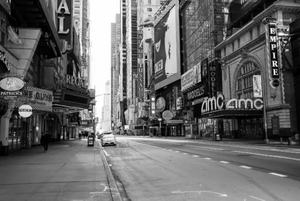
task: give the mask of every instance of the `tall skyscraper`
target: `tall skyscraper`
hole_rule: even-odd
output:
[[[111,108],[110,91],[111,86],[110,81],[107,81],[105,85],[105,92],[103,96],[103,103],[101,119],[101,123],[100,127],[105,131],[110,131],[111,129],[111,112],[110,114]]]
[[[114,127],[120,122],[120,89],[119,91],[120,83],[120,51],[121,31],[121,19],[120,14],[116,14],[116,22],[111,24],[111,111],[112,123]]]

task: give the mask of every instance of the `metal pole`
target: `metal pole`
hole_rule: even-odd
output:
[[[145,136],[144,123],[143,124],[143,136]]]
[[[160,134],[159,134],[161,137],[161,131],[162,133],[161,126],[161,121],[159,121]]]
[[[267,110],[266,112],[268,96],[267,93],[268,80],[266,69],[263,68],[261,71],[262,73],[262,81],[263,99],[263,119],[264,125],[265,139],[265,143],[268,144],[269,144],[267,129]],[[264,48],[265,62],[267,66],[268,61],[267,56],[268,51],[267,53],[268,44],[266,40],[266,44]],[[263,21],[263,22],[265,25],[265,29],[266,33],[268,32],[268,28],[267,24],[269,23],[266,17]],[[267,41],[267,37],[266,35],[266,39]]]

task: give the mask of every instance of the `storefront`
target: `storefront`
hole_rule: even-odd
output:
[[[223,92],[224,96],[229,99],[248,99],[255,100],[259,98],[263,99],[264,105],[261,115],[255,115],[250,111],[245,111],[235,114],[235,120],[224,121],[224,130],[230,125],[233,128],[234,136],[259,138],[264,137],[267,139],[284,137],[288,137],[297,131],[297,125],[295,109],[295,95],[294,82],[293,74],[288,70],[288,58],[292,55],[284,42],[285,38],[281,36],[288,35],[289,24],[299,17],[298,13],[300,8],[296,6],[291,9],[281,1],[273,4],[264,10],[251,21],[223,41],[215,47],[216,50],[221,51],[221,55]]]
[[[207,96],[204,100],[201,106],[201,127],[204,132],[204,136],[208,137],[212,137],[213,133],[219,133],[223,137],[233,138],[252,139],[264,139],[263,122],[263,100],[260,98],[250,98],[244,99],[242,98],[226,99],[223,94],[220,94],[216,97],[208,98]],[[207,122],[203,122],[205,118]]]
[[[63,80],[57,80],[57,83],[62,83],[57,89],[54,93],[54,99],[53,106],[54,110],[53,112],[61,117],[59,118],[63,125],[61,138],[66,139],[74,138],[78,136],[79,132],[80,121],[79,112],[85,109],[89,109],[90,102],[92,99],[90,92],[87,88],[84,80],[78,77],[70,75],[66,73],[64,77],[57,77]]]
[[[55,117],[50,117],[48,113],[52,112],[53,92],[48,90],[38,88],[30,86],[26,86],[23,91],[23,96],[17,100],[9,122],[9,130],[8,139],[9,146],[11,150],[23,148],[29,148],[35,145],[40,144],[40,138],[43,132],[48,131],[52,137],[52,139],[55,139],[57,134],[57,129],[55,129]],[[18,109],[21,105],[26,105],[30,105],[33,109],[32,115],[26,118],[20,116]]]

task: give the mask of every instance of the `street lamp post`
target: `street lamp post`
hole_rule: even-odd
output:
[[[161,138],[161,131],[162,133],[161,124],[162,118],[158,118],[159,124],[160,133],[159,135]]]

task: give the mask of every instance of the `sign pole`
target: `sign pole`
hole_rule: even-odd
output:
[[[161,138],[161,132],[162,132],[161,128],[161,124],[162,118],[158,118],[159,124],[159,128],[160,132],[159,135]]]

